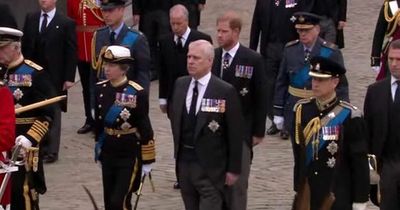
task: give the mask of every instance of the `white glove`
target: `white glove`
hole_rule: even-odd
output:
[[[144,174],[145,175],[147,175],[145,176],[149,175],[149,174],[152,170],[152,164],[144,164],[142,167],[142,178]]]
[[[273,121],[276,126],[278,130],[282,130],[283,129],[284,121],[284,117],[280,116],[274,116]]]
[[[363,203],[353,203],[352,206],[352,210],[366,210],[367,204],[367,202]]]
[[[22,135],[20,135],[16,138],[15,143],[16,145],[21,144],[23,148],[27,149],[31,147],[32,146],[32,142],[29,139]]]
[[[373,72],[376,72],[374,73],[378,74],[380,70],[380,66],[372,66],[371,68]]]

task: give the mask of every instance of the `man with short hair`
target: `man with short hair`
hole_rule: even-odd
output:
[[[275,88],[274,107],[274,121],[279,129],[284,128],[289,131],[291,137],[294,155],[295,166],[294,169],[294,186],[296,191],[297,183],[298,170],[297,172],[298,154],[293,140],[294,134],[292,133],[294,124],[292,112],[294,104],[301,99],[313,96],[311,89],[311,78],[308,74],[309,70],[309,63],[310,59],[316,56],[320,56],[328,58],[344,66],[342,54],[336,45],[325,41],[319,37],[320,28],[318,24],[320,18],[315,14],[303,12],[298,12],[294,14],[295,23],[295,27],[299,35],[299,39],[287,43],[285,47]],[[346,77],[343,74],[340,78],[340,82],[336,90],[338,94],[339,99],[349,101],[348,86]]]
[[[217,22],[217,40],[220,47],[215,49],[215,56],[212,73],[234,86],[239,97],[242,109],[242,114],[245,120],[241,124],[245,131],[245,135],[242,140],[243,144],[242,159],[242,171],[237,184],[227,188],[225,193],[227,205],[230,210],[240,210],[247,209],[247,196],[248,182],[252,153],[252,147],[257,145],[263,141],[265,134],[266,112],[266,78],[261,55],[239,43],[239,38],[242,26],[242,21],[239,15],[235,12],[229,11],[218,17]]]
[[[68,89],[74,85],[77,58],[76,47],[76,42],[75,25],[74,21],[61,13],[56,7],[57,0],[39,0],[39,5],[41,10],[27,15],[25,21],[23,30],[24,34],[22,38],[22,51],[25,57],[41,65],[50,76],[52,82],[57,91],[57,95],[61,95],[66,94]],[[57,161],[60,146],[61,134],[61,111],[67,112],[67,103],[60,103],[56,110],[53,123],[48,136],[42,149],[45,155],[44,162],[49,163]]]
[[[337,96],[335,91],[340,81],[340,76],[344,75],[346,71],[342,65],[322,56],[311,57],[309,75],[312,79],[312,90],[314,97],[299,100],[294,107],[295,123],[295,144],[299,149],[299,185],[294,202],[293,209],[298,210],[306,209],[315,210],[327,209],[336,210],[365,210],[367,205],[369,189],[369,169],[367,157],[368,148],[365,124],[361,110],[349,103],[340,100]]]
[[[390,77],[379,81],[369,86],[367,92],[364,104],[364,111],[367,124],[369,140],[370,152],[376,156],[377,160],[377,170],[380,176],[379,186],[380,192],[380,207],[381,210],[400,209],[399,189],[400,165],[400,155],[399,151],[400,133],[399,131],[400,117],[400,41],[399,38],[390,44],[388,51],[388,65],[391,75]]]
[[[150,53],[148,43],[146,37],[140,32],[136,30],[128,28],[128,26],[123,22],[126,0],[102,0],[100,5],[106,27],[97,30],[93,38],[92,42],[94,49],[94,59],[92,59],[92,66],[97,72],[97,80],[104,80],[105,78],[103,70],[101,68],[101,55],[108,46],[113,45],[119,45],[128,47],[131,51],[131,56],[136,58],[127,74],[129,80],[139,83],[145,90],[149,92],[150,84],[150,77],[149,73],[150,69]]]
[[[186,210],[198,209],[203,210],[222,210],[224,201],[223,192],[225,186],[233,186],[238,179],[241,172],[241,161],[243,128],[240,124],[243,119],[241,115],[240,103],[234,87],[211,74],[214,52],[213,46],[206,40],[198,40],[190,44],[187,58],[188,62],[188,72],[190,76],[185,76],[178,79],[175,84],[172,98],[170,115],[174,142],[174,150],[182,196]]]
[[[193,29],[197,29],[200,24],[200,21],[201,13],[204,9],[205,8],[206,0],[173,0],[173,4],[175,5],[178,4],[184,5],[187,9],[189,13],[189,27]]]
[[[45,194],[46,188],[42,158],[39,152],[40,147],[45,135],[49,132],[54,114],[54,106],[45,106],[19,114],[16,120],[16,144],[21,144],[20,156],[25,157],[24,164],[20,165],[17,171],[12,173],[12,185],[11,210],[39,210],[39,194]],[[23,33],[16,29],[4,27],[0,27],[0,64],[3,68],[0,69],[0,79],[8,88],[14,98],[14,107],[18,108],[51,98],[56,95],[56,91],[46,71],[42,67],[31,61],[24,58],[21,52],[21,38]]]

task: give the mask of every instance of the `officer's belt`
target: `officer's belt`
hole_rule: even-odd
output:
[[[16,118],[16,122],[17,126],[19,123],[19,125],[26,124],[32,124],[36,121],[35,120],[39,119],[36,117],[32,117],[28,118]]]
[[[106,134],[113,136],[119,135],[123,135],[132,134],[137,132],[137,127],[124,130],[114,129],[105,127],[107,128],[104,129]]]
[[[102,26],[87,26],[79,25],[81,26],[76,26],[76,31],[79,32],[94,32]]]
[[[314,95],[312,90],[301,89],[292,87],[293,86],[289,86],[288,91],[290,94],[296,97],[303,98],[309,98],[313,96]]]

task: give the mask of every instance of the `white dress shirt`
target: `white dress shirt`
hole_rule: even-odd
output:
[[[393,102],[395,98],[395,93],[398,85],[397,84],[396,82],[399,80],[397,79],[392,76],[391,77],[391,91]]]
[[[185,32],[182,36],[181,38],[182,46],[183,47],[185,46],[186,42],[191,31],[191,30],[188,26]],[[178,41],[178,37],[179,38],[175,33],[174,38],[175,43],[179,42]]]
[[[44,16],[43,18],[43,14],[45,14],[46,12],[47,15],[47,23],[46,27],[48,26],[54,17],[56,12],[56,8],[54,8],[54,9],[48,12],[41,11],[40,19],[39,22],[39,26],[38,31],[40,32],[41,27],[42,23]]]
[[[210,80],[211,76],[211,71],[204,76],[198,80],[198,95],[196,107],[196,114],[197,114],[200,108],[202,99],[203,99],[204,94]],[[193,89],[195,84],[195,80],[193,77],[190,83],[189,88],[187,92],[186,99],[186,106],[187,112],[188,114],[190,109],[193,93]]]

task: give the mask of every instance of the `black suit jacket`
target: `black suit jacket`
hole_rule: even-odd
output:
[[[0,27],[6,27],[17,28],[17,24],[14,15],[12,14],[8,5],[3,3],[0,3]]]
[[[57,10],[54,17],[43,32],[39,34],[40,11],[26,15],[25,23],[23,29],[24,35],[22,38],[22,51],[25,58],[33,61],[44,67],[44,69],[48,72],[56,90],[60,95],[62,92],[63,85],[65,81],[74,81],[77,61],[77,47],[74,21],[62,14]]]
[[[266,104],[266,90],[266,76],[263,65],[263,60],[261,55],[250,49],[240,45],[228,69],[223,73],[223,80],[233,85],[235,88],[241,102],[243,114],[245,122],[241,124],[245,127],[246,135],[246,141],[251,145],[251,136],[263,137],[265,134],[266,112],[267,105]],[[223,51],[221,47],[215,50],[215,55],[212,72],[218,77],[220,77],[222,62]],[[252,68],[253,72],[250,78],[245,78],[243,75],[237,74],[241,68]]]
[[[203,112],[200,108],[197,114],[197,118],[194,136],[195,152],[200,164],[204,169],[209,177],[216,186],[218,188],[222,190],[224,184],[226,172],[230,172],[240,174],[241,168],[242,139],[243,135],[241,124],[242,116],[237,114],[241,111],[237,95],[235,89],[229,84],[212,75],[205,92],[203,98],[212,99],[222,99],[226,100],[226,109],[224,113],[208,112]],[[187,92],[192,78],[189,75],[178,79],[175,84],[173,97],[171,103],[171,122],[174,141],[174,148],[176,160],[179,160],[178,152],[181,139],[182,113],[187,111],[185,103]],[[209,124],[213,121],[218,123],[219,127],[214,133],[211,129]]]
[[[385,142],[388,138],[389,115],[388,109],[393,100],[392,98],[391,91],[390,76],[389,78],[382,80],[371,85],[368,88],[364,103],[364,116],[367,123],[369,142],[370,152],[376,156],[379,162],[381,158]]]
[[[176,79],[181,76],[187,75],[187,62],[186,58],[188,51],[188,47],[190,43],[194,41],[203,39],[208,41],[212,44],[212,40],[210,36],[206,34],[193,29],[191,30],[183,48],[184,49],[177,49],[173,32],[163,36],[160,40],[160,55],[159,64],[160,68],[159,81],[159,98],[163,98],[168,100],[172,95],[173,86]]]

